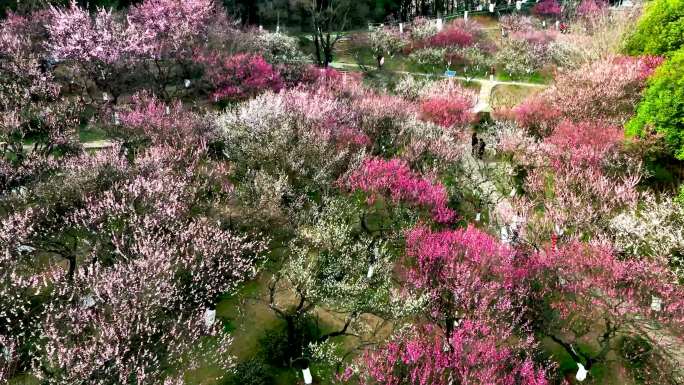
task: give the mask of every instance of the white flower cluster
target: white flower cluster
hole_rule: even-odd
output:
[[[614,239],[615,246],[622,252],[637,257],[646,258],[663,259],[672,266],[679,277],[684,277],[684,259],[682,255],[684,248],[684,206],[669,198],[658,199],[648,194],[638,208],[632,211],[622,213],[611,220],[610,225],[610,230]]]

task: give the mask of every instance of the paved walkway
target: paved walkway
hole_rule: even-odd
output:
[[[112,147],[114,144],[114,142],[110,140],[98,140],[94,141],[82,142],[81,143],[84,149],[89,150],[94,150],[108,148]],[[33,151],[34,145],[32,144],[27,144],[23,146],[24,151],[29,152]]]

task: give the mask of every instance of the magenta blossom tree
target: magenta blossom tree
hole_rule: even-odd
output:
[[[472,101],[465,97],[453,97],[449,98],[433,97],[422,102],[420,108],[421,118],[444,127],[456,129],[464,128],[475,121],[475,115],[472,111],[473,106]]]
[[[352,191],[359,190],[368,194],[368,202],[372,204],[380,195],[388,198],[394,203],[402,203],[415,207],[428,209],[434,221],[441,223],[451,222],[456,216],[455,212],[448,207],[448,195],[444,186],[440,183],[435,183],[411,170],[406,162],[399,159],[386,160],[379,158],[366,158],[358,169],[352,171],[350,175],[341,182],[342,186]]]
[[[279,91],[283,86],[283,82],[278,72],[259,55],[245,54],[237,54],[226,59],[212,58],[203,59],[208,63],[207,74],[215,90],[213,96],[215,101],[225,100],[230,101],[238,101],[247,99],[265,91]]]
[[[532,8],[532,12],[537,15],[541,16],[552,17],[558,17],[562,14],[562,9],[560,5],[557,0],[543,0],[538,3]]]
[[[529,341],[515,342],[505,340],[510,337],[506,330],[492,327],[482,322],[467,320],[448,338],[429,325],[415,327],[396,337],[377,350],[365,353],[359,365],[359,369],[364,372],[358,375],[360,383],[366,385],[393,385],[408,384],[413,385],[488,384],[505,385],[510,384],[533,385],[545,385],[549,383],[546,377],[546,370],[533,362],[526,354],[531,350]],[[354,377],[353,369],[348,369],[342,377],[345,381]]]
[[[648,336],[647,330],[657,322],[681,330],[684,313],[684,302],[681,289],[669,268],[650,262],[618,259],[608,244],[589,244],[571,241],[558,248],[547,249],[536,254],[533,258],[533,272],[540,284],[532,302],[539,318],[536,324],[540,331],[564,348],[573,359],[588,369],[597,363],[605,361],[609,352],[614,348],[613,340],[620,334]],[[595,342],[598,348],[593,351],[582,350],[577,345],[579,338],[593,331],[598,335]],[[655,339],[656,348],[662,348]]]

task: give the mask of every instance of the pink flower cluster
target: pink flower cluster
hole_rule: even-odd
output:
[[[473,106],[471,101],[465,97],[453,97],[449,98],[437,97],[433,97],[422,102],[420,107],[421,111],[421,118],[447,128],[457,128],[466,126],[474,121],[475,116],[472,110]]]
[[[569,121],[564,121],[556,127],[552,135],[545,139],[545,142],[554,146],[550,153],[552,160],[556,162],[562,161],[578,166],[585,166],[598,168],[606,153],[621,140],[624,138],[623,130],[619,127],[595,122],[587,122],[573,123]]]
[[[532,8],[532,12],[537,15],[544,16],[557,17],[561,15],[562,9],[560,5],[557,0],[543,0],[538,3]]]
[[[530,357],[525,357],[524,350],[527,341],[516,343],[512,341],[506,344],[500,343],[507,335],[507,331],[491,327],[483,322],[466,320],[450,337],[446,338],[430,325],[414,328],[405,335],[399,336],[377,351],[365,354],[363,363],[368,372],[361,376],[361,384],[394,385],[406,384],[415,385],[482,384],[501,385],[517,384],[530,385],[547,385],[546,370],[535,365]]]
[[[247,99],[267,90],[278,91],[283,88],[283,81],[278,72],[262,56],[251,54],[237,54],[224,59],[213,57],[205,57],[204,61],[208,64],[208,77],[216,90],[213,95],[215,101],[224,100],[234,101]]]
[[[447,223],[452,221],[456,216],[455,212],[447,206],[448,202],[448,195],[444,186],[439,183],[433,183],[415,172],[411,171],[407,163],[399,159],[386,160],[379,158],[366,158],[360,167],[356,170],[343,182],[344,186],[351,190],[360,190],[370,194],[368,202],[373,202],[377,195],[388,194],[394,203],[405,202],[411,205],[423,207],[430,209],[433,219],[440,223]]]
[[[138,139],[149,140],[154,144],[165,144],[175,146],[186,144],[190,141],[196,140],[201,132],[202,121],[199,117],[184,109],[180,101],[176,101],[169,105],[163,102],[154,96],[144,92],[134,94],[130,108],[119,113],[120,122],[122,126],[117,130],[126,137],[125,140]]]

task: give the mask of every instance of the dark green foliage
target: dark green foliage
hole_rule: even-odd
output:
[[[639,22],[635,33],[631,36],[627,42],[627,52],[634,55],[644,54],[669,56],[684,45],[684,0],[655,0],[647,6],[646,10]]]
[[[224,385],[270,385],[274,383],[274,379],[271,373],[274,370],[267,364],[259,359],[251,359],[237,365],[235,369],[235,373],[227,378],[224,382]]]
[[[319,339],[322,334],[316,318],[306,315],[292,320],[293,329],[288,332],[288,328],[284,325],[274,329],[269,330],[259,339],[260,351],[260,355],[265,362],[275,367],[286,368],[291,366],[298,360],[302,358],[309,344]]]
[[[651,78],[643,100],[638,107],[636,116],[626,125],[627,135],[646,137],[653,133],[660,135],[664,138],[665,142],[677,159],[684,160],[684,49],[681,49],[663,64]]]

